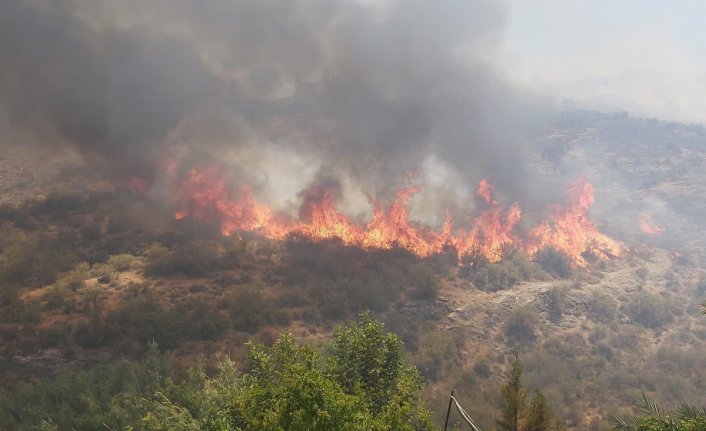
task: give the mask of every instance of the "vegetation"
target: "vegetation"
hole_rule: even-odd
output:
[[[322,354],[308,346],[296,344],[291,335],[283,334],[271,347],[250,343],[249,368],[240,372],[230,359],[223,360],[215,377],[208,377],[202,361],[180,376],[175,370],[172,358],[158,353],[153,343],[147,356],[138,366],[123,362],[110,366],[102,366],[89,371],[67,371],[46,382],[23,385],[13,393],[0,392],[0,428],[18,430],[73,430],[120,429],[147,430],[383,430],[431,430],[429,415],[417,397],[423,383],[417,371],[404,362],[400,338],[384,331],[382,324],[365,315],[358,323],[336,330],[334,343],[329,354]]]
[[[706,429],[706,409],[697,407],[684,403],[672,412],[666,413],[654,402],[643,394],[641,400],[635,405],[642,415],[640,416],[626,415],[615,415],[611,417],[612,429],[618,431],[700,431]]]
[[[500,410],[500,418],[496,420],[499,431],[544,431],[555,430],[563,428],[561,424],[553,419],[553,415],[547,404],[545,397],[541,392],[536,390],[532,399],[528,404],[527,392],[522,383],[523,368],[516,353],[506,383],[501,387]]]
[[[251,372],[244,342],[249,337],[272,347],[279,333],[291,328],[296,337],[327,340],[338,322],[348,320],[364,310],[371,310],[404,340],[404,353],[428,384],[420,392],[430,406],[444,405],[439,388],[454,387],[469,404],[482,429],[492,429],[499,414],[500,374],[506,371],[505,352],[518,345],[522,352],[527,399],[519,429],[545,423],[547,405],[573,429],[597,431],[603,425],[602,418],[587,420],[616,406],[628,406],[643,391],[661,402],[681,399],[704,403],[702,359],[706,352],[706,325],[696,320],[705,290],[702,272],[654,252],[651,258],[631,256],[601,269],[599,263],[571,270],[572,281],[561,279],[561,254],[546,252],[549,258],[533,262],[517,251],[498,264],[476,259],[459,266],[453,253],[421,259],[401,249],[363,251],[334,240],[315,243],[294,236],[278,243],[246,234],[223,238],[217,230],[193,221],[174,221],[156,206],[114,194],[76,196],[56,194],[51,203],[0,209],[0,386],[8,389],[2,404],[16,397],[32,405],[18,394],[37,386],[35,398],[44,390],[57,402],[45,409],[52,413],[73,405],[66,418],[90,410],[99,415],[131,416],[122,402],[138,415],[126,421],[101,416],[101,421],[135,429],[158,428],[157,422],[184,428],[201,427],[202,413],[180,394],[207,399],[206,394],[183,388],[190,375],[182,366],[196,350],[210,357],[201,386],[216,385],[215,355],[226,350],[233,356],[232,372],[241,377]],[[315,352],[324,374],[313,379],[333,379],[344,393],[381,415],[385,390],[367,385],[362,377],[346,379],[334,373],[334,347],[327,345],[323,354]],[[70,363],[92,366],[108,355],[140,362],[101,366],[92,371],[30,386],[22,382],[38,381]],[[154,340],[164,352],[158,358],[169,363],[164,385],[152,390],[141,380],[146,362],[155,359],[148,346]],[[95,388],[79,397],[61,391],[75,380],[86,386],[109,382],[110,388]],[[59,413],[44,428],[69,429]],[[625,285],[612,284],[611,270],[625,278]],[[677,295],[692,295],[685,307],[675,301]],[[82,429],[105,428],[95,420]],[[140,394],[120,401],[124,393]],[[377,363],[384,363],[387,357],[374,356]],[[384,336],[375,342],[387,346]]]

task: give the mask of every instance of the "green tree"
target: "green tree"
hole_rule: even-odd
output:
[[[637,410],[642,413],[642,416],[623,415],[619,416],[615,415],[611,417],[612,429],[616,431],[702,431],[706,430],[706,409],[700,408],[684,403],[675,410],[668,413],[663,412],[658,405],[643,394],[642,399],[636,405]]]
[[[184,375],[173,370],[169,359],[152,344],[145,361],[135,366],[125,363],[83,371],[68,371],[49,381],[22,386],[17,393],[0,392],[0,429],[25,430],[85,430],[106,429],[164,431],[223,431],[240,430],[269,431],[422,431],[432,429],[428,411],[422,407],[418,397],[421,379],[416,369],[407,365],[401,353],[401,342],[397,336],[385,332],[383,325],[365,315],[361,321],[335,332],[335,344],[329,354],[322,354],[310,347],[296,343],[290,334],[284,334],[270,347],[250,343],[248,370],[240,372],[229,358],[223,361],[215,378],[207,376],[202,360]]]
[[[528,407],[524,428],[523,426],[524,431],[547,431],[553,426],[553,415],[547,404],[545,397],[541,392],[535,391],[534,396]]]
[[[503,431],[518,431],[520,428],[520,421],[524,414],[527,403],[527,392],[522,386],[521,380],[523,369],[516,351],[515,351],[515,359],[512,365],[511,371],[506,384],[501,388],[501,418],[496,421],[499,429]]]

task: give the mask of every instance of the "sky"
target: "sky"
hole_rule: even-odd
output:
[[[706,27],[703,23],[706,16],[706,2],[694,0],[509,0],[501,61],[514,81],[531,88],[547,92],[568,107],[595,109],[605,111],[626,111],[636,116],[691,122],[706,123]]]

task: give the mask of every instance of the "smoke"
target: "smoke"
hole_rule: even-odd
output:
[[[337,177],[336,183],[384,198],[410,179],[410,174],[437,175],[446,181],[433,181],[418,198],[451,204],[466,196],[477,180],[487,176],[507,195],[500,199],[528,201],[539,189],[525,169],[534,153],[530,139],[551,122],[551,110],[544,99],[512,86],[495,63],[503,35],[505,5],[491,0],[414,0],[369,4],[348,0],[120,0],[4,0],[0,5],[0,113],[14,123],[50,122],[60,138],[88,152],[101,155],[116,172],[152,177],[151,170],[167,157],[204,158],[204,154],[230,166],[236,176],[270,197],[282,192],[282,171],[295,185],[315,182],[323,173]],[[282,161],[281,154],[293,154],[291,166]]]

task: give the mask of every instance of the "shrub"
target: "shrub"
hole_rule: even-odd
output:
[[[66,311],[70,311],[73,307],[74,303],[73,293],[67,287],[60,285],[54,285],[56,286],[49,287],[42,296],[42,299],[45,303],[46,308],[50,310],[56,310],[62,308]]]
[[[537,321],[538,320],[535,312],[527,307],[519,307],[510,314],[506,323],[505,330],[505,334],[519,342],[528,342],[533,341],[536,337],[535,333]]]
[[[59,280],[57,284],[69,290],[74,291],[84,287],[85,281],[90,275],[90,265],[86,262],[82,262],[77,264],[71,272],[61,279]]]
[[[630,297],[626,309],[627,313],[632,320],[647,328],[655,329],[663,326],[673,320],[673,315],[667,302],[662,297],[644,292],[638,292]]]
[[[136,341],[145,346],[150,342],[156,342],[161,348],[168,349],[177,348],[184,340],[200,338],[204,336],[211,337],[218,336],[224,328],[223,321],[217,317],[205,312],[199,313],[190,313],[186,310],[180,309],[167,309],[157,302],[149,293],[136,299],[124,302],[120,308],[109,313],[103,322],[95,318],[78,326],[75,336],[80,345],[87,347],[96,347],[134,343]]]
[[[252,284],[239,287],[227,297],[227,301],[232,323],[235,329],[250,332],[254,332],[264,324],[269,322],[273,311],[269,303],[264,297],[261,292],[261,286]]]
[[[98,282],[104,284],[108,284],[116,280],[118,275],[112,266],[108,264],[103,263],[99,263],[93,265],[91,272],[93,276],[97,278]]]
[[[220,261],[213,244],[206,242],[198,242],[194,241],[176,245],[172,251],[165,251],[164,247],[154,245],[148,248],[145,253],[147,260],[145,267],[145,273],[150,276],[173,276],[178,275],[190,277],[200,277],[206,275],[213,270],[219,267]]]
[[[53,239],[39,234],[27,235],[21,234],[14,237],[6,247],[4,251],[0,275],[6,282],[21,284],[32,287],[37,287],[55,282],[57,273],[70,268],[74,258],[71,252],[66,249],[71,244],[67,243],[62,244],[62,238]]]
[[[474,364],[473,370],[478,376],[484,379],[490,377],[492,371],[490,362],[487,357],[482,357]]]
[[[599,291],[594,291],[592,295],[590,303],[590,309],[592,314],[596,321],[604,323],[609,323],[614,320],[617,312],[617,305],[614,299],[608,295]]]
[[[565,306],[566,301],[566,297],[568,289],[564,286],[555,286],[547,292],[547,299],[548,313],[551,320],[555,322],[559,321],[563,317]]]
[[[116,255],[109,256],[107,263],[112,266],[114,270],[119,271],[125,271],[129,269],[134,265],[136,258],[129,254],[120,254]]]
[[[497,263],[490,263],[481,258],[476,258],[472,265],[468,265],[461,268],[460,275],[472,281],[475,287],[481,290],[488,291],[495,291],[504,290],[512,287],[517,283],[523,280],[528,280],[534,278],[539,271],[537,266],[528,259],[526,254],[520,251],[515,251],[507,256],[505,259]]]
[[[569,278],[572,274],[571,260],[566,254],[552,247],[547,247],[537,252],[535,259],[542,269],[548,273],[563,278]]]

